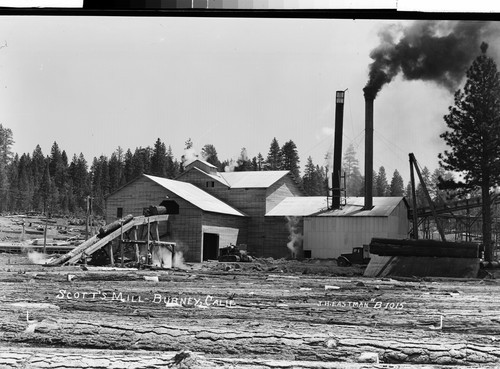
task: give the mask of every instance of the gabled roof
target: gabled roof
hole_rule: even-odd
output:
[[[239,216],[246,216],[246,215],[234,208],[213,196],[192,184],[185,182],[159,177],[148,175],[144,175],[144,176],[178,196],[204,211]]]
[[[198,158],[194,160],[190,162],[188,162],[190,163],[184,166],[187,167],[196,162],[197,161],[198,161],[209,167],[216,169],[217,169],[217,167],[210,163],[204,160]]]
[[[267,188],[271,186],[276,182],[291,172],[287,171],[243,171],[241,172],[220,172],[218,173],[228,184],[231,188]]]
[[[226,186],[230,187],[229,184],[224,178],[220,176],[220,172],[216,172],[216,174],[207,173],[204,171],[196,167],[193,167],[188,170],[190,171],[195,170],[201,173],[206,176],[211,178],[221,183]],[[187,172],[182,173],[178,176],[175,178],[177,179],[181,177],[187,173],[189,171],[185,171]]]
[[[321,196],[308,196],[306,197],[288,197],[283,200],[266,214],[266,216],[308,216],[328,209],[327,197]]]
[[[364,204],[364,197],[351,197],[346,200],[347,205],[335,210],[329,210],[316,214],[316,216],[339,217],[388,217],[402,201],[406,205],[404,206],[409,207],[404,197],[373,197],[373,208],[370,210],[363,210]]]

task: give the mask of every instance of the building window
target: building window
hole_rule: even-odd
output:
[[[123,207],[118,207],[117,210],[117,218],[121,218],[123,215]]]
[[[214,187],[215,184],[214,181],[206,181],[206,187]]]

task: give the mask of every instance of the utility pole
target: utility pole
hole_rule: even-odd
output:
[[[44,255],[46,253],[46,249],[47,233],[48,214],[46,212],[45,216],[45,220],[44,233],[44,238],[43,251]]]
[[[85,224],[86,228],[85,227],[86,240],[88,240],[89,236],[89,232],[90,222],[92,210],[91,198],[92,197],[88,196],[86,198],[86,220]]]

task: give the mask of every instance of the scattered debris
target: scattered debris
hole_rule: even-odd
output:
[[[325,290],[339,290],[340,288],[341,287],[330,285],[325,285]]]
[[[159,282],[159,277],[157,276],[144,276],[144,280],[154,282]]]

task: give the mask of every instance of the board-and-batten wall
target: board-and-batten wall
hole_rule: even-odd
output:
[[[304,195],[289,175],[285,175],[268,188],[230,188],[217,181],[200,171],[193,169],[181,175],[180,180],[194,184],[249,216],[248,225],[248,251],[252,254],[264,257],[286,257],[290,255],[287,246],[289,233],[286,219],[282,217],[265,217],[265,214],[287,197]],[[213,180],[215,187],[210,187]]]
[[[138,216],[143,214],[143,208],[153,205],[159,205],[166,197],[169,193],[166,189],[145,177],[141,177],[131,182],[106,198],[106,223],[114,222],[117,218],[117,208],[123,208],[123,216],[130,214]]]
[[[286,217],[278,216],[264,217],[263,232],[264,236],[263,257],[284,258],[291,256],[291,252],[287,246],[292,232],[289,227],[289,223]],[[266,190],[266,214],[284,199],[288,197],[304,196],[297,186],[297,185],[289,175],[282,178]],[[299,218],[298,223],[296,233],[302,234],[302,222]],[[298,241],[299,247],[299,256],[301,256],[301,241]]]
[[[369,243],[373,237],[388,238],[407,238],[408,224],[406,207],[402,201],[389,216],[383,216],[371,217],[367,216],[361,217],[352,217],[346,216],[342,217],[328,216],[304,217],[304,236],[303,249],[311,251],[311,258],[336,258],[343,253],[351,253],[353,247],[361,247]]]
[[[176,242],[176,249],[182,251],[185,260],[189,262],[200,262],[202,258],[202,242],[203,224],[209,226],[219,226],[215,233],[220,232],[219,236],[224,242],[235,239],[231,235],[238,234],[235,242],[246,243],[246,226],[247,218],[223,214],[204,212],[185,200],[177,196],[161,186],[145,177],[142,177],[129,184],[110,196],[106,200],[106,219],[108,223],[116,220],[116,212],[119,207],[123,208],[123,215],[131,214],[135,216],[142,215],[143,208],[153,205],[159,205],[167,196],[179,204],[179,214],[169,216],[168,234],[165,225],[161,224],[159,232],[162,241]]]

